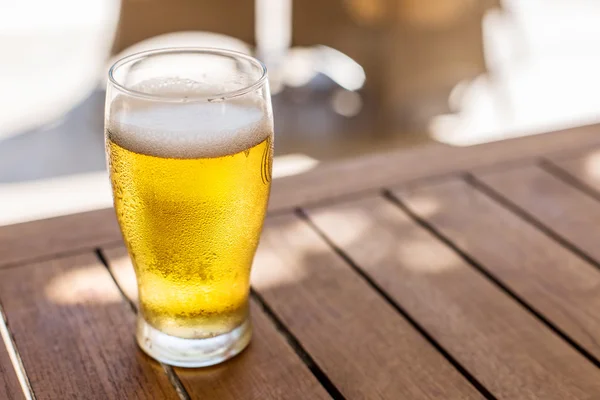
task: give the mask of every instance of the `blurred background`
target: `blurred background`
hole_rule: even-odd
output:
[[[24,0],[0,3],[0,220],[1,225],[111,206],[111,199],[104,158],[103,117],[105,77],[110,64],[124,55],[151,48],[186,46],[207,46],[233,49],[258,56],[269,67],[276,129],[275,178],[301,173],[323,162],[439,141],[450,146],[468,146],[600,121],[600,80],[595,78],[600,67],[600,3],[596,0],[143,0]]]

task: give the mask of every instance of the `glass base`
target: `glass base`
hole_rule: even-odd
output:
[[[136,338],[139,346],[148,355],[158,361],[174,366],[193,368],[215,365],[233,357],[242,351],[249,343],[251,336],[251,324],[248,320],[230,332],[215,337],[200,339],[185,339],[166,334],[149,325],[140,315],[137,322],[137,331]]]

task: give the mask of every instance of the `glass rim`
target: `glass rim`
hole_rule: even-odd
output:
[[[109,82],[120,91],[133,97],[164,102],[201,102],[222,101],[244,95],[259,89],[264,85],[267,78],[267,69],[264,63],[256,58],[240,52],[226,49],[207,47],[170,47],[166,48],[154,49],[134,53],[117,60],[110,68],[108,72]],[[144,58],[158,55],[173,54],[204,54],[220,56],[227,56],[236,59],[242,59],[247,61],[258,68],[260,72],[260,76],[251,84],[236,90],[219,93],[212,95],[194,95],[184,98],[172,97],[147,93],[129,88],[125,85],[118,82],[114,75],[116,70],[126,64]]]

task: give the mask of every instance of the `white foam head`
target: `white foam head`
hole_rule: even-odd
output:
[[[188,102],[176,103],[148,101],[128,98],[114,100],[107,126],[109,138],[126,149],[143,154],[172,158],[186,158],[217,157],[240,152],[261,142],[271,135],[273,130],[269,113],[261,102],[250,99],[233,99],[222,102]],[[137,91],[169,97],[181,97],[206,93],[206,87],[192,81],[175,81],[171,80],[147,80],[133,87]]]

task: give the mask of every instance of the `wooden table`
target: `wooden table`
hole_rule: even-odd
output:
[[[194,370],[167,367],[152,361],[136,348],[133,335],[136,297],[134,278],[112,211],[102,210],[0,228],[0,301],[4,324],[0,324],[0,399],[153,399],[525,399],[600,399],[600,127],[592,126],[467,148],[453,148],[437,145],[319,166],[301,175],[275,180],[265,230],[253,269],[252,311],[255,335],[248,351],[220,366]]]

